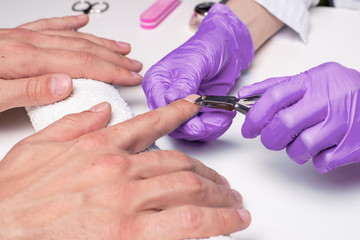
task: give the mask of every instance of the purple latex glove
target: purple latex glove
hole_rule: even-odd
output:
[[[288,156],[297,163],[302,164],[311,158],[317,170],[321,173],[330,171],[340,166],[360,161],[360,73],[354,69],[350,69],[336,63],[325,63],[298,75],[289,77],[272,78],[240,89],[239,93],[240,97],[263,94],[248,113],[242,128],[242,133],[245,138],[253,138],[261,134],[262,143],[269,149],[274,150],[286,148]]]
[[[153,109],[169,104],[171,102],[184,97],[190,94],[209,95],[226,95],[233,86],[236,80],[240,75],[241,71],[247,68],[253,58],[254,51],[250,34],[247,28],[228,7],[222,4],[214,4],[206,17],[202,22],[196,34],[185,43],[170,53],[157,63],[145,74],[142,85],[147,98],[149,107]],[[236,113],[223,110],[209,109],[203,108],[199,114],[180,127],[169,135],[173,137],[181,139],[207,141],[215,139],[222,135],[230,126]]]

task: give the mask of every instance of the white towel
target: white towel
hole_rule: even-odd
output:
[[[87,79],[73,79],[73,90],[70,96],[64,100],[56,103],[38,107],[25,107],[35,130],[38,131],[44,128],[54,122],[60,119],[67,114],[76,113],[86,110],[97,104],[105,101],[111,104],[112,110],[111,116],[107,127],[121,122],[131,118],[135,115],[128,105],[120,95],[118,91],[112,85],[98,81]],[[157,146],[154,144],[146,150],[158,150]]]
[[[26,107],[27,112],[34,128],[37,131],[41,130],[52,123],[60,119],[67,114],[76,113],[86,110],[97,104],[105,101],[111,104],[112,110],[112,114],[108,126],[116,124],[126,120],[134,116],[133,112],[128,105],[113,86],[109,84],[89,79],[73,79],[73,90],[71,95],[66,99],[56,103],[44,106],[36,107]],[[233,238],[226,236],[220,236],[208,238],[208,240],[230,240]],[[146,150],[158,150],[159,148],[154,144]]]

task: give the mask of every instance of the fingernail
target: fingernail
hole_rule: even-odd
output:
[[[49,84],[49,88],[51,92],[54,96],[58,96],[62,95],[66,93],[70,85],[70,81],[71,81],[70,77],[64,74],[54,74],[53,76],[52,74]]]
[[[116,41],[116,44],[121,48],[130,48],[130,44],[124,42],[118,41]]]
[[[143,79],[143,75],[142,77],[139,73],[135,72],[131,72],[131,73],[135,78],[139,79]]]
[[[224,185],[228,187],[230,187],[230,183],[228,181],[225,177],[221,175],[222,180]]]
[[[236,198],[237,200],[242,201],[242,195],[237,191],[233,189],[231,189],[231,190]]]
[[[240,217],[243,221],[243,222],[247,223],[250,222],[251,218],[250,214],[247,210],[243,209],[240,209],[239,208],[238,213]]]
[[[192,94],[190,95],[189,95],[183,99],[186,100],[192,103],[195,103],[195,100],[199,98],[200,96],[196,94]]]
[[[107,102],[103,102],[101,103],[100,103],[90,108],[89,111],[96,113],[97,112],[101,112],[105,110],[109,107],[109,103]]]
[[[82,19],[86,18],[87,15],[85,14],[81,14],[76,16],[78,19]]]
[[[136,60],[132,59],[132,61],[135,65],[142,66],[142,63]]]

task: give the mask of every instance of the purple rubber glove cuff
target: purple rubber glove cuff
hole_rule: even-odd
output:
[[[236,80],[240,75],[242,71],[249,67],[254,55],[254,50],[250,34],[247,28],[228,7],[222,4],[215,4],[210,10],[207,16],[202,22],[196,34],[181,46],[170,53],[149,69],[145,75],[142,84],[150,108],[153,109],[167,105],[171,102],[191,94],[208,95],[226,95],[233,86]],[[215,139],[222,135],[230,126],[235,115],[235,112],[229,112],[221,110],[209,109],[202,109],[199,114],[170,134],[172,137],[181,139],[192,140],[207,141]]]
[[[261,98],[254,105],[248,113],[242,128],[243,137],[252,138],[261,134],[261,141],[270,150],[280,150],[286,148],[288,156],[297,163],[302,164],[312,158],[315,168],[322,174],[341,166],[360,161],[360,73],[356,70],[347,68],[337,63],[325,63],[298,75],[286,77],[274,78],[242,88],[239,92],[240,97],[262,94]]]

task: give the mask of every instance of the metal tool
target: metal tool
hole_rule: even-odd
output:
[[[198,28],[202,20],[206,17],[208,12],[210,9],[216,2],[212,1],[206,1],[208,2],[203,2],[196,5],[193,13],[190,20],[190,27],[193,31],[197,31]],[[225,4],[228,0],[222,0],[217,3]]]
[[[231,111],[235,110],[245,115],[247,114],[247,113],[254,104],[260,97],[259,95],[246,98],[238,98],[234,96],[217,96],[206,95],[199,97],[195,102],[195,104],[199,105],[199,106],[226,110]]]
[[[109,5],[107,2],[103,1],[99,1],[94,3],[90,3],[89,1],[81,0],[76,2],[75,2],[72,7],[72,10],[76,12],[82,12],[85,14],[93,14],[91,13],[98,14],[103,13],[109,9]]]

